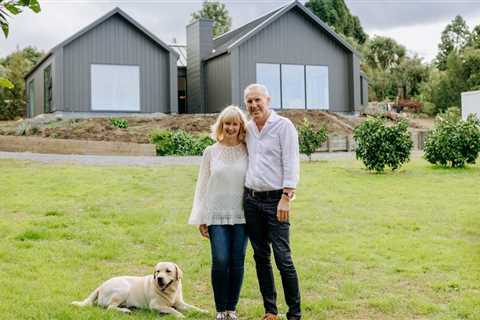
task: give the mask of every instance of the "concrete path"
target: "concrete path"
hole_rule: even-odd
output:
[[[69,163],[85,165],[114,166],[151,166],[174,165],[199,165],[201,158],[197,156],[187,157],[170,157],[172,156],[156,157],[128,156],[106,156],[84,155],[70,155],[48,154],[41,154],[25,152],[0,152],[0,159],[12,159],[37,161],[45,163],[60,163],[62,164]],[[323,160],[338,159],[342,158],[351,159],[355,158],[354,152],[333,152],[331,153],[317,153],[312,156],[312,160]],[[302,154],[302,161],[308,159]]]

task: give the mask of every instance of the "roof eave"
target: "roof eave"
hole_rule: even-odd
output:
[[[53,50],[51,50],[45,54],[27,73],[23,78],[26,80],[46,61],[49,57],[53,55]]]

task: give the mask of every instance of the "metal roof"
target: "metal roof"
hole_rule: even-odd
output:
[[[229,52],[234,48],[242,44],[285,14],[295,8],[299,8],[299,11],[325,31],[339,44],[349,51],[359,56],[361,55],[345,40],[324,22],[298,1],[294,0],[236,29],[226,33],[214,39],[214,49],[211,55],[204,60],[208,60],[224,53]],[[221,41],[223,36],[226,41]]]

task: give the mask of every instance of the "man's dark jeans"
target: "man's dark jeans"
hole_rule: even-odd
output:
[[[246,191],[244,194],[244,206],[246,221],[247,233],[253,248],[256,265],[257,276],[264,304],[265,311],[274,314],[278,314],[276,303],[276,292],[271,262],[271,248],[272,246],[276,265],[280,272],[286,302],[289,308],[286,319],[293,320],[301,319],[301,304],[300,293],[297,274],[292,260],[289,239],[289,230],[290,226],[289,222],[279,222],[277,218],[277,206],[282,193],[271,196],[261,197],[254,197]]]

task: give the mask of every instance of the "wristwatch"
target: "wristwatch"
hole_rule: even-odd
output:
[[[282,195],[286,196],[289,200],[289,201],[293,201],[295,198],[295,192],[293,191],[288,192],[284,191],[283,193],[282,191]]]

